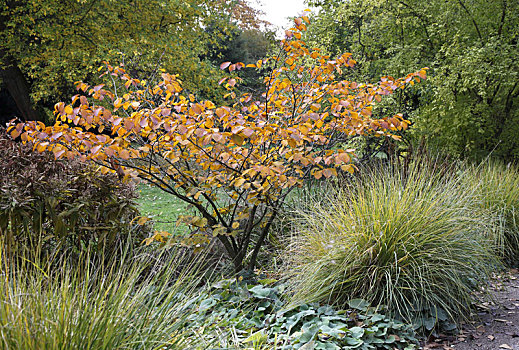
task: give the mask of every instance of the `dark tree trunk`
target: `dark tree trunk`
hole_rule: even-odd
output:
[[[0,78],[3,82],[12,98],[15,102],[20,114],[18,117],[24,121],[37,120],[42,120],[32,105],[30,97],[30,90],[26,79],[22,72],[12,59],[0,49],[0,60],[2,64],[0,67]]]

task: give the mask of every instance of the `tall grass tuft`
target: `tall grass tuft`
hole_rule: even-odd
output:
[[[510,164],[506,165],[497,161],[492,160],[488,160],[477,166],[468,167],[463,176],[464,186],[471,189],[477,197],[477,201],[474,209],[475,213],[484,212],[487,216],[492,217],[494,224],[487,233],[492,242],[496,252],[508,266],[519,266],[519,172],[516,166]]]
[[[181,267],[179,262],[183,260],[180,252],[156,254],[143,252],[136,256],[124,254],[107,265],[100,264],[88,255],[82,255],[80,264],[69,264],[65,258],[60,269],[55,269],[56,264],[41,263],[34,257],[22,259],[21,263],[14,264],[7,261],[2,251],[0,258],[0,348],[5,349],[167,349],[185,349],[189,340],[183,338],[181,329],[189,312],[188,302],[200,280],[195,264]]]
[[[483,218],[473,216],[474,196],[468,191],[460,191],[460,185],[451,170],[438,167],[416,165],[404,172],[394,168],[382,166],[370,171],[365,169],[349,185],[323,196],[321,200],[308,203],[308,209],[299,214],[299,229],[289,246],[285,275],[288,279],[293,293],[293,303],[309,301],[326,301],[346,308],[348,300],[355,298],[363,298],[375,305],[384,304],[396,315],[410,321],[421,313],[436,313],[444,310],[451,320],[459,320],[467,313],[473,300],[472,291],[479,282],[489,277],[491,266],[498,263],[491,250],[486,249],[487,242],[483,233],[488,229]]]

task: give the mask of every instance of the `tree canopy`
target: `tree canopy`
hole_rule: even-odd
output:
[[[34,110],[34,103],[50,106],[70,92],[74,82],[93,76],[103,60],[123,61],[133,75],[145,75],[159,66],[169,71],[178,72],[187,89],[213,99],[218,89],[213,76],[220,74],[211,63],[200,58],[206,52],[208,45],[217,45],[218,41],[206,29],[210,23],[216,23],[223,33],[246,21],[250,26],[259,25],[256,21],[257,13],[243,1],[223,0],[219,1],[197,0],[168,1],[164,0],[140,0],[122,1],[100,0],[5,0],[0,6],[0,77],[19,107],[24,119],[37,119],[41,117]]]
[[[352,52],[359,60],[357,73],[364,79],[378,75],[382,71],[395,74],[425,66],[431,67],[429,82],[405,97],[406,108],[415,125],[412,129],[417,136],[424,137],[433,145],[440,145],[450,153],[461,156],[480,158],[493,151],[495,155],[507,159],[519,159],[519,78],[518,46],[519,32],[519,5],[518,1],[498,0],[451,1],[435,0],[428,1],[410,0],[354,0],[350,1],[310,0],[310,4],[324,8],[315,17],[308,41],[331,53],[344,50]]]

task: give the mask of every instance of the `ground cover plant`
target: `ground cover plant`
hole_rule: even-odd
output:
[[[392,167],[382,167],[363,171],[356,179],[317,202],[310,203],[289,250],[285,270],[292,286],[295,303],[311,300],[320,300],[343,306],[352,298],[362,298],[376,305],[387,305],[393,314],[431,330],[439,319],[458,321],[468,314],[475,299],[472,293],[480,282],[487,280],[495,267],[499,264],[484,233],[492,226],[492,221],[473,210],[477,200],[470,191],[463,191],[460,181],[450,169],[435,171],[429,166],[414,166],[408,172]]]
[[[235,349],[361,349],[417,349],[418,345],[413,329],[408,325],[390,318],[380,309],[370,308],[367,302],[359,299],[350,301],[347,310],[339,311],[328,305],[320,305],[316,303],[301,304],[295,307],[287,307],[284,293],[285,287],[274,280],[266,278],[252,284],[245,281],[239,281],[235,279],[223,280],[207,287],[196,299],[196,307],[188,317],[189,327],[187,331],[196,334],[201,349],[214,349],[218,348]]]
[[[350,54],[343,54],[333,59],[310,48],[301,40],[308,18],[295,18],[295,26],[282,41],[278,55],[249,66],[258,68],[265,64],[270,65],[270,74],[264,80],[263,98],[256,102],[249,93],[239,96],[232,91],[240,77],[230,77],[221,81],[229,90],[230,106],[217,107],[212,101],[197,101],[195,96],[183,92],[180,81],[171,74],[163,73],[158,82],[133,79],[122,67],[106,64],[104,74],[113,80],[113,86],[78,84],[79,94],[73,97],[71,104],[59,103],[55,105],[56,123],[51,127],[39,122],[12,125],[9,131],[12,135],[32,144],[37,152],[50,151],[58,158],[67,157],[93,161],[123,178],[138,177],[191,205],[198,214],[181,217],[193,230],[196,244],[208,243],[212,235],[219,241],[236,270],[254,270],[260,249],[288,193],[309,178],[329,178],[337,175],[337,169],[353,172],[352,150],[341,148],[341,142],[361,134],[370,134],[398,138],[395,132],[406,129],[408,124],[401,115],[373,116],[373,105],[385,96],[425,78],[426,68],[397,79],[385,76],[376,84],[362,84],[340,79],[341,73],[356,64]],[[234,72],[244,67],[243,63],[226,62],[220,67]],[[154,238],[163,240],[165,235],[159,232]]]

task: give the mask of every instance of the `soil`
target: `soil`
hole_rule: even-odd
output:
[[[477,306],[478,313],[474,316],[475,321],[464,325],[462,330],[456,337],[441,337],[438,339],[432,339],[425,345],[423,349],[453,350],[519,350],[519,271],[513,268],[509,273],[500,276],[496,276],[491,285],[489,290],[491,297],[490,301],[483,302]]]

